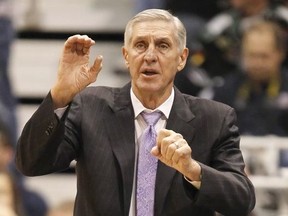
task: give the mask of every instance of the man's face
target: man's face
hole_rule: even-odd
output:
[[[123,48],[122,52],[127,66],[130,72],[132,83],[133,92],[138,96],[148,94],[154,94],[169,95],[173,86],[174,77],[178,71],[182,70],[185,65],[188,53],[188,49],[180,50],[175,35],[176,29],[173,24],[163,21],[154,21],[152,22],[146,22],[136,23],[133,28],[132,34],[127,46]]]
[[[283,54],[278,50],[276,48],[275,42],[272,34],[266,33],[267,34],[262,34],[254,32],[249,34],[244,40],[242,49],[243,65],[245,70],[251,79],[255,81],[268,81],[271,77],[278,76],[279,72],[283,58]]]

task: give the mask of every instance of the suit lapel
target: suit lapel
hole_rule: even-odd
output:
[[[130,97],[130,90],[131,86],[129,83],[118,92],[116,92],[113,101],[111,102],[112,114],[107,116],[107,121],[105,122],[111,143],[112,150],[114,153],[120,167],[123,183],[124,215],[128,215],[131,198],[135,159],[135,136],[134,113]],[[183,135],[189,144],[193,138],[194,128],[188,123],[195,117],[181,93],[176,88],[175,93],[175,97],[173,105],[166,128],[174,131]],[[177,171],[165,165],[159,161],[156,180],[155,215],[161,214],[167,194],[171,185],[173,178]]]
[[[195,117],[184,98],[182,94],[176,89],[175,92],[175,97],[173,105],[167,124],[166,128],[174,131],[181,134],[188,143],[191,143],[194,135],[194,129],[190,123],[193,119]],[[167,166],[159,161],[158,163],[158,167],[156,181],[156,186],[155,209],[155,215],[160,215],[164,206],[165,199],[172,183],[174,177],[177,171],[172,168]]]
[[[135,136],[134,113],[130,98],[130,85],[126,85],[124,88],[120,89],[120,91],[115,93],[111,107],[113,111],[111,115],[107,116],[107,121],[103,123],[107,126],[107,130],[109,134],[112,150],[117,160],[120,167],[122,178],[123,185],[123,189],[124,209],[124,215],[128,215],[131,197],[132,190],[134,169],[135,157]]]

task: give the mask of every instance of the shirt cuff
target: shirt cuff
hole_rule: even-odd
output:
[[[54,112],[57,116],[60,120],[61,119],[65,112],[68,107],[68,104],[67,106],[59,108],[58,107],[55,111],[54,109]]]
[[[188,183],[192,184],[195,188],[199,190],[201,186],[201,181],[193,181],[189,180],[185,175],[184,178]]]

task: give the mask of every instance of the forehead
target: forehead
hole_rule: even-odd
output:
[[[138,37],[145,37],[149,36],[160,37],[162,38],[165,37],[169,38],[174,39],[175,37],[176,28],[173,23],[165,21],[159,20],[155,21],[152,21],[138,22],[134,24],[132,34],[132,40],[134,37],[134,39]]]
[[[262,33],[256,32],[252,32],[245,37],[243,45],[244,49],[246,49],[251,50],[249,49],[255,50],[253,49],[262,50],[268,50],[268,51],[276,49],[275,39],[272,33],[268,32]],[[265,46],[262,45],[265,44]]]

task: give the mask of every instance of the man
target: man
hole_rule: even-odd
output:
[[[243,32],[252,24],[263,19],[278,22],[286,31],[288,26],[288,20],[287,16],[288,8],[274,1],[268,0],[229,0],[231,8],[220,13],[211,19],[205,26],[199,37],[205,54],[205,60],[201,67],[203,67],[211,77],[219,76],[222,77],[229,73],[234,69],[238,67],[240,52],[240,45]]]
[[[47,205],[44,199],[37,193],[28,189],[25,185],[23,180],[23,176],[16,170],[14,162],[14,154],[15,148],[13,140],[10,132],[6,124],[5,125],[0,117],[0,156],[1,154],[0,161],[0,174],[2,174],[4,179],[1,179],[0,182],[4,185],[0,185],[4,188],[6,186],[6,190],[0,189],[0,196],[1,194],[0,202],[1,204],[5,203],[7,199],[11,198],[11,199],[15,200],[14,210],[16,211],[17,215],[26,216],[26,215],[33,216],[42,216],[46,215],[47,211]],[[4,192],[8,190],[8,186],[3,184],[7,181],[7,174],[9,178],[13,183],[13,187],[15,190],[14,198],[10,197]],[[0,210],[0,215],[8,215],[8,210],[1,205],[0,208],[3,212],[3,214]]]
[[[288,89],[287,85],[288,79],[288,72],[287,67],[283,66],[283,62],[286,56],[286,42],[287,38],[283,31],[276,23],[268,21],[261,21],[252,25],[244,32],[242,40],[241,57],[242,66],[225,78],[224,85],[215,89],[214,99],[227,104],[235,108],[238,118],[238,124],[241,134],[260,135],[260,136],[273,134],[280,136],[288,136]]]
[[[19,140],[16,158],[19,169],[25,174],[31,176],[47,174],[67,168],[73,159],[77,160],[76,170],[78,183],[74,214],[83,216],[100,215],[140,215],[137,192],[139,186],[137,182],[142,179],[138,176],[138,163],[147,161],[140,161],[140,137],[146,126],[142,112],[159,112],[163,114],[155,126],[158,133],[157,140],[149,155],[159,159],[156,180],[147,186],[152,187],[155,182],[155,198],[147,200],[147,204],[153,202],[153,211],[145,215],[188,215],[207,216],[214,215],[216,211],[226,215],[247,215],[253,208],[255,203],[254,188],[244,172],[244,164],[239,147],[239,136],[237,127],[234,125],[235,117],[233,109],[222,104],[181,94],[173,85],[174,77],[185,65],[189,50],[185,47],[186,41],[186,31],[180,20],[164,10],[150,9],[139,13],[128,22],[125,31],[123,53],[126,65],[130,72],[131,82],[122,88],[98,87],[85,87],[95,81],[102,66],[102,57],[98,55],[92,67],[88,66],[90,48],[95,42],[87,36],[75,35],[69,38],[65,43],[58,70],[58,79],[45,100],[25,126]],[[147,195],[145,190],[143,196]]]
[[[0,119],[6,124],[11,135],[13,145],[16,145],[18,132],[17,127],[17,121],[16,114],[17,102],[14,94],[13,93],[13,87],[11,84],[9,73],[9,68],[11,49],[15,36],[15,32],[13,24],[13,2],[10,0],[0,0],[0,33],[1,31],[0,38]]]

